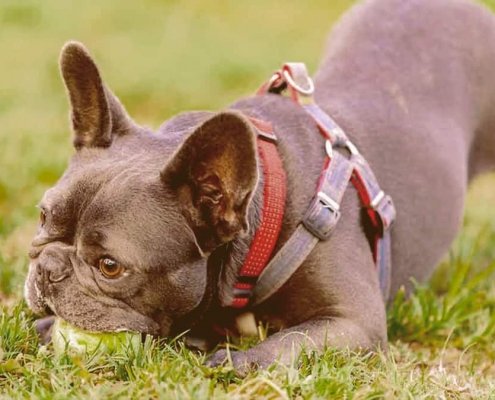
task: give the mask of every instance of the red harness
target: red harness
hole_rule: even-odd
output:
[[[260,225],[255,233],[251,246],[239,273],[237,282],[234,287],[236,295],[231,306],[241,308],[248,304],[250,295],[258,278],[268,263],[277,242],[281,229],[285,206],[286,194],[286,174],[276,146],[276,139],[271,124],[251,117],[250,120],[259,132],[257,143],[264,174],[263,205]]]
[[[373,258],[378,270],[379,280],[384,299],[388,296],[390,281],[391,262],[390,245],[390,227],[395,218],[396,213],[391,198],[382,191],[368,163],[338,125],[314,103],[312,96],[314,89],[313,83],[307,72],[305,65],[300,63],[288,63],[258,90],[258,94],[279,93],[287,89],[291,98],[308,112],[312,116],[324,139],[327,156],[317,186],[316,194],[305,216],[293,235],[280,251],[272,259],[272,254],[279,237],[284,213],[286,194],[286,175],[276,145],[277,140],[270,123],[249,117],[258,134],[257,144],[264,174],[263,205],[261,220],[256,232],[245,260],[241,267],[234,288],[234,297],[231,306],[235,308],[242,308],[250,304],[257,304],[267,298],[283,285],[301,264],[319,240],[325,240],[329,238],[340,216],[339,210],[343,195],[350,181],[356,189],[374,229],[374,237],[372,245]],[[339,148],[345,148],[351,156],[347,158],[333,150]],[[299,251],[298,246],[305,249]]]

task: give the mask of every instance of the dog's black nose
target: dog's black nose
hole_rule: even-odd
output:
[[[51,262],[47,263],[39,263],[37,269],[38,267],[38,275],[39,279],[44,280],[43,284],[50,283],[57,283],[62,281],[70,275],[69,268],[62,264]]]
[[[70,260],[66,253],[57,248],[52,249],[48,248],[41,252],[37,261],[37,278],[43,281],[42,286],[43,286],[49,283],[55,283],[60,282],[69,277],[72,270]]]

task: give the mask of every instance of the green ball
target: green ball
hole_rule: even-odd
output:
[[[56,318],[52,330],[52,340],[54,351],[56,355],[61,355],[67,352],[73,354],[79,354],[81,355],[98,351],[111,354],[118,352],[125,351],[130,348],[136,351],[139,349],[142,339],[140,333],[132,332],[92,332],[81,329],[72,325],[60,318]]]

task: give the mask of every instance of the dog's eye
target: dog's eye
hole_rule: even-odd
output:
[[[113,259],[107,257],[103,257],[98,261],[98,265],[99,269],[103,276],[109,279],[114,279],[120,276],[124,271],[124,267]]]

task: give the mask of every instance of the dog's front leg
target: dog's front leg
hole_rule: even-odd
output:
[[[286,365],[296,359],[303,350],[315,350],[319,352],[328,347],[337,348],[348,348],[354,350],[369,350],[387,347],[387,338],[385,322],[372,331],[356,321],[341,317],[336,318],[323,318],[311,320],[294,327],[280,331],[258,345],[246,351],[235,351],[221,350],[216,352],[208,361],[208,365],[217,366],[231,359],[233,366],[239,374],[244,374],[251,369],[257,367],[265,368],[275,362],[279,362]]]
[[[369,243],[363,232],[359,217],[360,207],[358,196],[349,189],[343,203],[341,220],[335,229],[333,236],[326,242],[321,242],[281,290],[274,295],[267,304],[261,304],[254,312],[269,323],[281,320],[287,327],[256,346],[246,351],[230,352],[233,365],[241,374],[253,367],[265,367],[276,361],[287,364],[303,350],[322,352],[326,347],[356,350],[372,350],[386,347],[387,333],[385,305],[379,285],[378,278]],[[220,350],[210,358],[209,365],[219,365],[228,360],[229,353],[225,350]]]

